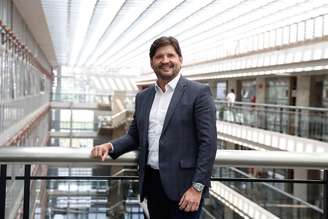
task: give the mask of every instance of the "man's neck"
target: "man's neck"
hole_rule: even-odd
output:
[[[166,90],[166,85],[170,83],[171,82],[174,84],[171,84],[175,87],[177,83],[177,81],[179,78],[181,74],[179,72],[178,74],[168,80],[162,79],[164,78],[159,78],[159,76],[156,82],[157,84],[164,93]],[[174,83],[171,81],[173,81],[176,80]]]
[[[157,85],[158,85],[164,93],[166,90],[165,88],[166,84],[167,84],[171,81],[159,79],[157,81]]]

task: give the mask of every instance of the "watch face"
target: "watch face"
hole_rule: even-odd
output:
[[[199,183],[194,183],[193,186],[197,191],[202,192],[204,188],[204,185],[203,185]]]

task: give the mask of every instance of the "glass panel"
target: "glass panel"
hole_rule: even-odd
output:
[[[308,20],[306,22],[306,34],[305,39],[312,39],[314,35],[314,20],[312,19]]]
[[[270,46],[270,33],[268,30],[266,33],[265,31],[264,38],[264,48],[269,48]]]
[[[302,200],[297,197],[293,196],[292,188],[300,185],[294,184],[268,183],[262,182],[221,182],[225,185],[251,200],[280,218],[296,218],[300,219],[317,218],[322,218],[323,216],[320,210],[322,203],[322,197],[318,196],[321,185],[316,185],[312,186],[311,191],[316,191],[316,194],[308,194],[311,196],[312,202],[316,202],[316,206],[313,206],[312,204]],[[262,178],[272,178],[283,179],[287,177],[271,169],[255,168],[227,168],[216,166],[214,166],[213,176],[231,178],[249,178],[253,177]]]
[[[288,105],[289,96],[288,87],[288,78],[284,79],[268,79],[267,82],[267,88],[266,103],[273,104]]]
[[[129,218],[144,219],[142,206],[140,206],[138,194],[138,182],[133,180],[96,180],[60,180],[36,181],[34,182],[45,183],[44,188],[41,189],[36,197],[37,200],[34,205],[35,213],[35,218],[114,218]],[[76,168],[58,167],[51,166],[47,168],[46,175],[51,176],[85,176],[87,177],[100,175],[102,176],[115,173],[122,168],[118,167]],[[136,170],[130,168],[120,174],[122,176],[136,176]]]
[[[220,100],[224,100],[226,95],[226,82],[218,82],[217,85],[217,93],[216,98]]]
[[[276,31],[276,44],[274,45],[278,46],[282,45],[283,41],[283,28],[278,28]]]
[[[91,180],[86,181],[82,180],[78,181],[70,181],[51,180],[47,182],[47,199],[40,197],[39,202],[40,204],[36,206],[37,211],[40,215],[44,214],[48,218],[105,218],[127,218],[144,219],[143,209],[140,205],[139,198],[137,193],[138,189],[138,182],[131,181],[127,180],[121,181]],[[45,201],[48,206],[41,206]]]
[[[260,36],[256,35],[252,37],[252,51],[254,51],[258,50],[259,42],[259,37]]]
[[[328,113],[324,111],[314,111],[280,107],[266,106],[259,106],[243,103],[236,103],[229,108],[224,102],[216,101],[217,113],[217,119],[240,124],[277,132],[318,140],[328,142]],[[285,91],[282,86],[280,89],[272,89],[270,92],[273,96]],[[270,99],[276,104],[278,104],[285,99]],[[242,88],[242,95],[249,96],[249,93]]]
[[[323,79],[323,83],[322,98],[322,105],[327,108],[328,108],[328,77],[325,77],[324,81]]]
[[[23,181],[15,180],[7,180],[7,185],[6,183],[7,188],[6,197],[6,207],[5,211],[6,215],[6,218],[13,218],[17,215],[18,211],[21,206],[23,198],[24,189],[24,185]],[[7,176],[15,176],[24,174],[24,166],[22,165],[8,165],[7,168]]]
[[[321,17],[317,17],[314,21],[315,22],[314,25],[315,25],[314,28],[315,26],[314,31],[314,37],[322,37],[323,35],[323,27],[324,29],[323,22],[323,16],[319,16]]]
[[[288,45],[290,40],[290,26],[287,26],[283,28],[283,44]]]
[[[263,49],[264,47],[264,33],[262,33],[259,35],[258,42],[258,49]]]
[[[244,102],[256,102],[255,98],[256,96],[256,81],[254,80],[243,80],[245,81],[241,81],[241,101]]]
[[[323,29],[323,33],[326,37],[328,34],[328,15],[325,15],[323,21],[323,25],[324,31]]]
[[[128,180],[51,180],[46,181],[36,180],[30,183],[36,186],[31,192],[31,214],[31,218],[104,218],[144,219],[144,213],[139,201],[138,190],[138,181]],[[111,167],[93,169],[89,168],[61,168],[49,167],[47,176],[79,176],[106,175],[105,172],[110,172]],[[223,213],[224,206],[218,202],[217,198],[210,197],[204,204],[200,219],[209,219],[218,218]],[[126,170],[120,175],[127,176],[136,176],[136,170]],[[217,209],[220,204],[223,208]]]
[[[305,37],[305,22],[300,22],[299,24],[298,22],[297,37],[297,41],[304,41]]]
[[[290,27],[290,43],[293,43],[297,41],[297,24],[292,24]]]

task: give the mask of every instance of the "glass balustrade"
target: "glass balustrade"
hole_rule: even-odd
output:
[[[138,181],[129,177],[137,177],[137,170],[130,167],[123,168],[109,167],[73,167],[61,166],[57,167],[52,165],[43,169],[49,178],[48,180],[31,180],[30,201],[30,218],[94,218],[141,219],[145,218],[143,208],[139,201],[138,186]],[[275,183],[263,182],[231,181],[225,179],[222,183],[280,218],[295,218],[302,219],[323,218],[322,201],[322,197],[316,197],[320,199],[318,206],[306,202],[286,192]],[[14,214],[22,214],[22,203],[24,192],[23,181],[19,180],[7,180],[6,218],[10,218]],[[227,211],[234,215],[234,219],[243,218],[211,194],[204,204],[201,219],[224,219]],[[241,169],[215,166],[213,172],[213,177],[236,179],[245,178],[254,178],[248,172],[246,168]],[[13,177],[24,174],[24,169],[22,165],[9,165],[7,171],[8,175]],[[100,179],[96,177],[107,175],[111,173],[117,177],[127,177],[123,179]],[[37,171],[39,167],[35,165],[31,170],[41,176],[43,171]],[[70,177],[82,177],[79,179],[74,179]],[[58,179],[55,177],[63,177]]]
[[[322,197],[315,197],[318,205],[313,205],[287,192],[276,183],[262,182],[248,182],[242,181],[234,182],[224,181],[223,183],[232,189],[251,200],[272,213],[281,218],[293,218],[304,219],[323,218],[322,201]],[[233,178],[253,178],[255,177],[247,173],[247,171],[234,168],[229,168],[216,166],[214,168],[213,175],[214,177]],[[262,175],[258,174],[258,177],[269,178],[268,173],[262,169],[261,171]],[[285,182],[283,186],[287,186]],[[315,186],[320,187],[320,184]]]
[[[111,95],[92,94],[80,93],[55,93],[53,94],[52,95],[52,101],[67,102],[87,103],[97,103],[110,104],[111,102]]]
[[[6,210],[6,218],[18,217],[27,209],[31,218],[144,218],[143,209],[145,205],[140,205],[138,197],[138,172],[136,166],[137,155],[133,153],[124,155],[116,160],[109,159],[104,162],[94,159],[90,159],[90,149],[82,149],[42,147],[13,147],[9,148],[1,148],[0,153],[1,170],[0,183],[1,194],[0,199],[0,215]],[[322,219],[327,211],[326,200],[327,171],[317,171],[327,165],[327,159],[324,153],[319,157],[314,153],[269,152],[221,150],[215,161],[216,165],[233,166],[243,164],[244,168],[221,167],[215,166],[212,176],[212,186],[209,199],[205,200],[201,219],[223,219],[227,214],[236,218],[247,216],[253,218],[249,211],[245,210],[242,206],[251,204],[253,211],[276,215],[281,218],[298,218],[302,219],[315,218]],[[268,171],[264,171],[264,166],[293,168],[298,167],[300,161],[306,167],[316,169],[317,173],[312,172],[320,177],[316,180],[308,180],[300,178],[302,184],[310,191],[310,184],[317,187],[315,192],[302,199],[296,195],[290,184],[296,186],[300,184],[294,180],[285,180],[284,173],[282,168],[273,174]],[[25,170],[22,165],[14,166],[10,163],[26,163]],[[223,191],[217,185],[221,184],[228,188]],[[274,161],[276,156],[280,157],[279,162]],[[257,171],[252,170],[255,164]],[[231,201],[226,195],[233,197]],[[254,174],[259,171],[263,174]],[[282,179],[286,181],[282,185]]]
[[[328,110],[321,108],[299,107],[265,104],[256,104],[240,102],[237,102],[230,106],[229,107],[225,101],[216,101],[217,111],[217,119],[220,121],[224,121],[253,127],[286,134],[323,141],[328,141]]]
[[[77,131],[95,131],[98,129],[99,123],[95,122],[86,122],[76,121],[72,122],[68,121],[52,121],[52,126],[50,127],[56,127],[56,130],[60,130],[61,131],[66,132],[70,130]]]

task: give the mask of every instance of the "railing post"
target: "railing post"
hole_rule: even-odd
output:
[[[301,136],[301,130],[302,132],[301,127],[301,109],[297,109],[297,136]]]
[[[282,133],[283,133],[283,109],[284,108],[280,107],[279,112],[279,124],[280,128],[279,126],[279,132]]]
[[[324,185],[323,192],[323,218],[328,218],[328,170],[324,170],[324,182],[323,187]]]
[[[1,165],[0,182],[0,218],[5,218],[5,214],[6,198],[6,183],[7,169],[7,165]]]
[[[30,185],[31,169],[31,165],[25,165],[24,185],[24,197],[23,214],[23,219],[29,219],[29,215],[30,201]]]
[[[325,112],[321,112],[320,115],[320,133],[319,131],[320,138],[318,138],[322,141],[324,141],[325,133],[324,134],[325,128],[324,130],[326,122],[325,116]]]
[[[264,106],[264,111],[262,120],[263,118],[264,122],[264,126],[263,129],[268,130],[267,125],[268,127],[268,119],[267,121],[268,115],[268,107],[266,106]]]

